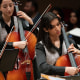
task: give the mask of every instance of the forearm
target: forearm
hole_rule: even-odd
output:
[[[39,65],[39,69],[40,73],[42,73],[50,75],[62,75],[63,76],[65,72],[65,67],[59,67],[50,65],[46,63]]]
[[[7,47],[6,45],[6,49],[10,49],[13,48],[13,42],[8,42]],[[0,42],[0,51],[3,47],[5,42]]]
[[[25,20],[29,22],[30,25],[33,25],[34,24],[32,20],[28,15],[27,18],[25,16]]]

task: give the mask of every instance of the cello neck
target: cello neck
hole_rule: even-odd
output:
[[[24,34],[24,32],[22,22],[20,18],[18,16],[17,20],[18,18],[18,23],[20,35],[21,41],[22,41],[26,40]],[[26,46],[23,51],[25,52],[23,53],[27,53],[28,51],[27,46]],[[15,5],[16,12],[20,11],[19,10],[18,5]]]
[[[66,35],[65,28],[64,30],[64,26],[61,22],[62,26],[61,28],[62,30],[63,35],[66,45],[67,50],[68,49],[70,45],[69,41]],[[68,54],[72,67],[77,67],[74,57],[71,51],[69,54],[68,52]]]
[[[18,23],[20,34],[21,40],[25,40],[24,32],[22,22],[20,18],[18,16],[17,20],[18,18]],[[17,4],[15,7],[16,8],[16,12],[18,12],[19,11],[18,6]]]

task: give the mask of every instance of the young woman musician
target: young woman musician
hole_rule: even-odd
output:
[[[65,71],[66,72],[71,75],[74,75],[78,73],[79,71],[80,70],[76,67],[59,67],[55,66],[55,64],[58,58],[62,55],[67,53],[66,45],[65,44],[65,40],[64,42],[63,37],[61,32],[61,28],[60,19],[53,13],[49,12],[47,13],[43,16],[41,20],[39,33],[38,38],[38,42],[36,46],[36,52],[37,62],[38,68],[40,73],[44,73],[50,75],[64,75]]]
[[[16,15],[14,18],[13,14],[14,10],[14,5],[13,0],[0,0],[0,12],[1,10],[0,19],[0,51],[2,49],[5,42],[5,40],[7,36],[10,32],[13,26],[15,26],[15,31],[18,31],[18,26],[17,19]],[[8,42],[7,46],[5,47],[8,49],[12,48],[17,47],[21,49],[24,49],[27,44],[27,41],[19,41],[17,42]],[[33,23],[32,19],[23,12],[22,11],[18,11],[20,12],[17,12],[17,16],[19,16],[19,18],[22,18],[22,22],[24,20],[27,20],[32,26],[33,24]],[[6,78],[6,73],[8,72],[5,72],[4,75]],[[24,25],[23,26],[24,28]]]
[[[12,16],[14,11],[14,5],[13,0],[0,0],[0,10],[2,14],[0,14],[0,49],[2,49],[2,47],[5,41],[5,39],[7,35],[7,33],[8,35],[11,29],[17,22],[14,21],[16,21],[14,17]],[[25,48],[25,47],[27,43],[26,41],[20,41],[16,42],[12,42],[14,43],[10,42],[9,42],[6,48],[12,48],[16,46],[17,47],[22,49]],[[25,14],[24,12],[20,11],[17,13],[17,17],[18,15],[19,17],[24,19],[28,21],[32,26],[33,22],[30,17]],[[17,29],[17,28],[16,27],[16,29]]]

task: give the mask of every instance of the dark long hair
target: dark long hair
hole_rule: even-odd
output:
[[[64,14],[62,10],[63,9],[61,9],[58,7],[52,7],[50,11],[53,12],[54,10],[57,11],[61,18],[61,21],[64,21]]]
[[[0,0],[0,5],[1,5],[3,0]],[[13,2],[15,1],[13,0],[12,0]]]
[[[49,51],[53,52],[55,50],[51,49],[53,48],[53,45],[49,37],[49,33],[44,31],[44,27],[47,31],[50,27],[52,25],[50,24],[52,20],[57,19],[58,19],[60,23],[60,20],[57,16],[57,15],[51,12],[47,12],[49,13],[45,13],[45,14],[42,18],[40,23],[40,27],[38,37],[38,42],[42,41],[45,46],[46,46]]]
[[[0,0],[0,5],[1,5],[3,0]]]
[[[74,13],[76,14],[77,21],[76,26],[80,28],[80,22],[79,15],[78,11],[73,11],[75,10],[71,11],[72,12],[69,14]],[[69,19],[67,30],[68,31],[74,28],[72,27],[74,26],[70,21]],[[69,16],[70,18],[70,14]]]

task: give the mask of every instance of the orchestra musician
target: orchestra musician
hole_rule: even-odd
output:
[[[18,28],[17,17],[16,16],[13,16],[14,9],[14,5],[13,0],[0,0],[0,12],[1,10],[0,17],[0,49],[2,49],[5,42],[7,36],[10,32],[12,27],[15,26],[15,31],[18,32]],[[18,41],[16,42],[8,42],[7,47],[6,45],[6,49],[10,49],[16,47],[18,47],[20,49],[24,49],[25,47],[28,43],[27,41]],[[17,16],[19,16],[19,19],[20,17],[22,21],[28,20],[27,21],[31,24],[29,25],[33,25],[33,22],[31,18],[23,12],[22,11],[18,11],[20,12],[17,12]],[[5,72],[4,75],[5,76],[7,72]],[[23,26],[24,28],[24,25]]]
[[[6,36],[8,35],[13,25],[14,26],[14,24],[16,24],[17,22],[14,22],[18,20],[13,20],[17,18],[14,18],[14,16],[12,16],[14,11],[14,3],[13,3],[13,0],[0,0],[0,10],[2,14],[0,14],[0,29],[1,31],[0,31],[0,49],[2,49],[3,44],[4,44]],[[15,47],[15,46],[22,49],[25,48],[26,44],[28,43],[26,41],[18,41],[18,42],[8,42],[8,44],[6,48],[12,48]],[[19,16],[21,18],[25,19],[26,20],[32,25],[33,25],[33,22],[32,19],[28,16],[24,12],[20,11],[17,13],[17,16]],[[18,31],[17,28],[16,28],[16,31]],[[16,27],[16,26],[15,26]]]
[[[78,73],[79,71],[80,70],[76,67],[59,67],[55,66],[55,64],[58,58],[62,55],[66,54],[67,52],[67,51],[64,39],[63,40],[63,36],[61,32],[61,28],[60,19],[56,16],[57,15],[51,12],[46,13],[44,16],[43,16],[41,20],[39,33],[38,37],[38,41],[36,47],[36,59],[38,67],[40,73],[42,73],[50,75],[64,75],[65,71],[66,72],[71,75],[74,75]],[[71,42],[69,43],[73,43],[73,40],[72,39],[68,40]],[[75,42],[74,45],[76,46]],[[69,49],[68,51],[70,51]]]

